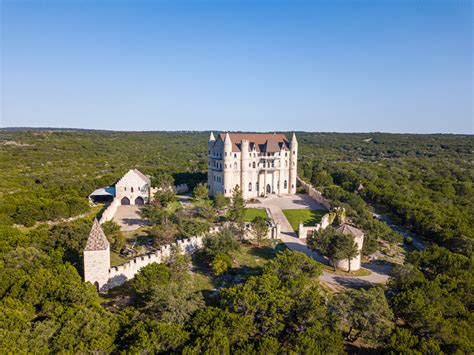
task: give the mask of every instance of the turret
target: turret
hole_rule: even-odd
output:
[[[297,166],[298,144],[295,133],[293,133],[292,138],[290,144],[290,169],[289,176],[290,174],[289,190],[289,194],[295,194],[296,192],[296,188]]]
[[[249,151],[250,153],[249,144],[249,140],[243,139],[241,142],[241,184],[242,196],[244,199],[248,199],[251,192],[249,192],[249,160]]]
[[[232,142],[229,133],[226,133],[223,143],[224,145],[224,162],[223,167],[224,171],[223,176],[223,184],[224,192],[225,196],[231,196],[234,185],[232,181]]]
[[[93,283],[98,291],[104,290],[109,278],[110,260],[110,245],[97,219],[95,219],[92,226],[84,251],[84,280]]]
[[[212,131],[210,133],[209,142],[214,142],[215,140],[215,138]]]

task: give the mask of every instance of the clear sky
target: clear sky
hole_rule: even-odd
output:
[[[391,0],[259,1],[239,0],[203,1],[83,0],[43,1],[1,0],[1,126],[65,127],[123,130],[242,130],[248,131],[283,130],[358,132],[378,131],[391,132],[426,132],[473,133],[472,5],[470,0]]]

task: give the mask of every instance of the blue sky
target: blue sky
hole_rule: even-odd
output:
[[[114,1],[110,0],[16,1],[2,0],[1,5],[1,126],[67,127],[124,130],[243,130],[248,131],[285,130],[360,132],[424,132],[473,133],[472,50],[472,6],[469,0],[435,0],[233,1]]]

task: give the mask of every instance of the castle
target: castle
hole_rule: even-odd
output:
[[[228,197],[232,196],[232,192],[237,186],[241,189],[243,198],[248,199],[276,194],[280,195],[296,193],[298,143],[294,133],[290,142],[284,134],[271,134],[221,133],[215,138],[211,131],[208,143],[208,183],[209,195],[213,196],[217,193],[221,193]]]

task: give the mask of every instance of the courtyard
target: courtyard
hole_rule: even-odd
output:
[[[121,205],[117,207],[117,210],[112,220],[120,225],[121,231],[126,232],[133,231],[143,226],[147,225],[147,221],[143,219],[140,215],[140,206],[134,205]]]

